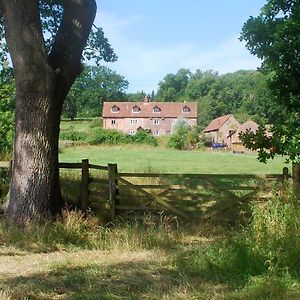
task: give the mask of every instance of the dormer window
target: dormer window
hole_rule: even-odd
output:
[[[111,109],[111,112],[114,113],[118,113],[120,109],[118,106],[114,105]]]
[[[140,110],[140,106],[139,108],[136,104],[132,109],[132,112],[135,113],[139,113],[141,109]]]
[[[153,112],[156,113],[162,112],[161,111],[160,107],[156,106],[153,108]]]
[[[188,106],[184,106],[182,110],[183,113],[189,113],[190,112],[190,108]]]

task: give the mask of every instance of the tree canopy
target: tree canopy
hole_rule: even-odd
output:
[[[113,71],[107,67],[103,66],[85,66],[83,71],[75,81],[68,94],[64,106],[63,115],[68,118],[83,117],[97,117],[101,116],[102,110],[103,101],[120,101],[125,100],[126,96],[125,92],[128,87],[128,81],[122,76]]]
[[[246,45],[251,53],[262,59],[263,63],[262,70],[269,75],[268,80],[268,85],[271,92],[274,111],[276,116],[276,121],[273,126],[269,129],[271,136],[266,134],[266,129],[262,128],[256,135],[245,135],[244,140],[249,147],[259,150],[259,159],[263,161],[277,154],[286,156],[291,160],[295,162],[300,162],[300,51],[300,2],[297,0],[268,0],[257,17],[250,17],[242,29],[241,39],[246,41]]]
[[[175,74],[169,74],[164,77],[159,86],[157,98],[159,101],[161,96],[166,101],[197,101],[198,105],[198,124],[202,129],[207,126],[212,119],[225,114],[234,114],[242,123],[250,118],[259,123],[263,124],[273,122],[276,117],[274,113],[274,109],[271,104],[270,93],[267,84],[268,75],[253,70],[245,71],[242,70],[222,75],[212,70],[203,71],[198,69],[194,73],[186,69],[182,69]],[[176,91],[170,99],[165,95],[170,95],[169,91]],[[183,72],[187,76],[182,76]]]
[[[38,2],[41,26],[43,34],[45,48],[48,54],[50,54],[57,40],[58,34],[61,27],[65,9],[67,9],[71,6],[73,1],[55,0],[42,0]],[[89,34],[89,36],[82,55],[82,59],[88,59],[86,60],[94,59],[97,65],[102,61],[113,62],[117,60],[117,56],[114,51],[104,33],[103,28],[93,25]],[[0,61],[1,65],[7,65],[8,61],[9,49],[8,49],[5,37],[4,21],[3,16],[1,13],[1,0],[0,2],[0,38],[1,42]]]

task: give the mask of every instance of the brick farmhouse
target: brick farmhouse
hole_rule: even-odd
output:
[[[236,131],[229,135],[229,138],[231,142],[231,148],[233,152],[244,152],[249,151],[243,144],[243,143],[240,139],[240,135],[241,133],[250,132],[255,133],[258,131],[259,125],[255,122],[251,120],[248,120],[239,127]]]
[[[228,115],[225,115],[215,119],[211,121],[209,125],[203,130],[203,132],[207,137],[211,139],[213,143],[221,143],[225,144],[229,147],[231,147],[231,141],[228,137],[233,133],[237,131],[237,130],[241,125],[232,114]]]
[[[174,129],[174,125],[180,120],[186,120],[190,126],[197,126],[197,103],[191,102],[187,103],[165,102],[152,102],[145,98],[144,102],[104,102],[103,107],[103,128],[108,129],[115,129],[128,134],[135,134],[137,131],[142,129],[150,131],[154,136],[166,135],[171,134]]]

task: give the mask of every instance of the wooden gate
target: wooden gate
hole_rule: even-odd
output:
[[[125,173],[118,173],[115,164],[113,174],[115,186],[110,192],[115,193],[110,195],[113,210],[112,219],[118,211],[127,210],[166,210],[174,214],[187,219],[195,216],[207,219],[219,213],[231,208],[241,206],[246,202],[252,199],[266,199],[272,196],[276,185],[276,191],[283,190],[285,180],[289,177],[287,168],[284,169],[282,174],[255,175],[250,174],[171,174]]]
[[[103,209],[103,206],[110,211],[111,220],[115,219],[116,215],[125,211],[151,211],[149,210],[166,211],[186,219],[194,217],[207,219],[219,213],[221,213],[231,208],[238,208],[248,201],[252,199],[264,200],[273,196],[274,191],[284,191],[285,181],[291,177],[288,173],[288,169],[284,168],[282,174],[255,175],[251,174],[194,174],[130,173],[119,173],[116,164],[108,164],[107,166],[91,165],[87,159],[79,163],[59,163],[60,169],[81,169],[81,177],[79,187],[77,206],[86,213],[88,209]],[[96,172],[103,172],[100,177],[94,176]],[[9,168],[9,163],[0,166]]]

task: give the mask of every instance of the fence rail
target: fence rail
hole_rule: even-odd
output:
[[[246,202],[254,197],[263,198],[262,193],[269,197],[271,192],[273,183],[281,184],[291,178],[287,168],[284,168],[282,174],[187,174],[161,173],[140,173],[118,172],[117,164],[109,164],[105,166],[90,164],[88,158],[81,161],[83,162],[71,163],[62,162],[58,164],[60,169],[76,169],[81,170],[80,192],[78,205],[85,213],[89,207],[93,207],[97,208],[103,201],[107,203],[109,208],[111,220],[114,220],[117,214],[122,211],[153,210],[166,210],[176,215],[186,218],[190,218],[189,211],[195,211],[201,212],[202,216],[207,219],[219,212]],[[12,164],[9,162],[0,162],[0,168],[7,168],[11,169]],[[104,171],[104,178],[95,178],[94,173],[98,171]],[[89,170],[94,170],[93,175]],[[97,199],[92,202],[91,198]]]

